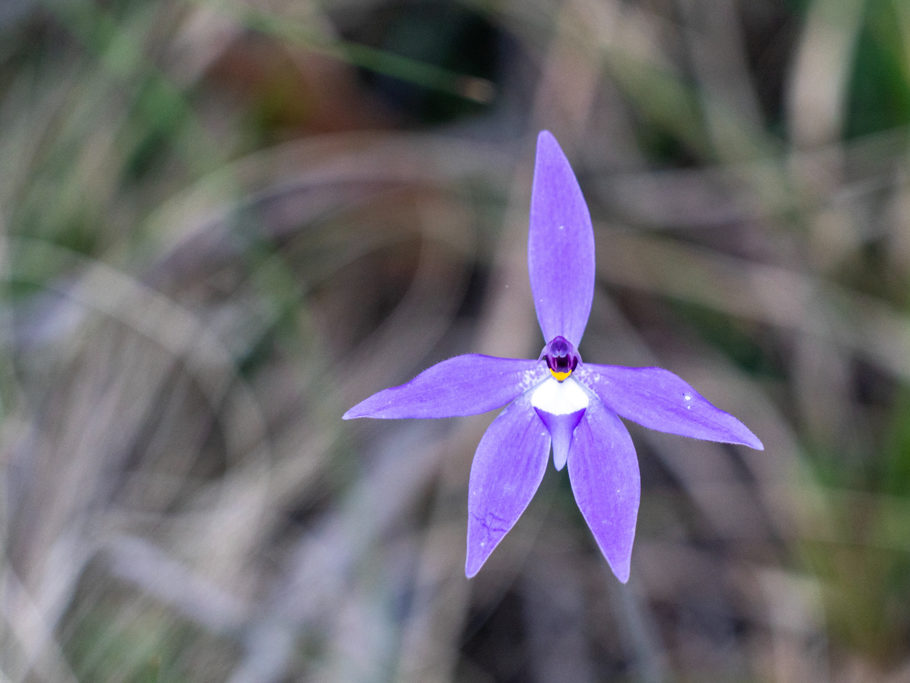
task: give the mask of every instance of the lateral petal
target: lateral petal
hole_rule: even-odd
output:
[[[640,477],[638,463],[631,437],[618,417],[596,401],[592,402],[575,432],[568,458],[568,474],[576,502],[599,547],[617,578],[624,583],[629,580],[630,563],[640,497]]]
[[[525,510],[539,486],[544,474],[549,453],[550,439],[548,431],[526,399],[522,398],[508,406],[492,423],[480,441],[472,465],[469,484],[467,537],[466,576],[470,578],[476,575],[491,553]]]
[[[454,357],[432,366],[404,385],[385,389],[360,402],[345,413],[342,419],[350,419],[366,417],[388,419],[415,418],[436,418],[473,415],[489,411],[509,403],[522,393],[547,377],[546,364],[538,360],[508,359],[476,354],[468,354]]]
[[[571,166],[551,133],[543,131],[539,134],[531,201],[528,252],[529,273],[535,308],[540,326],[546,341],[562,335],[577,347],[583,335],[591,309],[595,277],[594,239],[590,214]]]
[[[714,406],[677,375],[662,368],[650,367],[640,368],[586,364],[577,373],[580,381],[597,394],[606,406],[619,415],[651,429],[704,440],[745,445],[763,451],[763,444],[745,425],[732,415]]]

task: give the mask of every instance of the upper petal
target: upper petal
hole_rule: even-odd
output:
[[[749,429],[736,418],[714,406],[678,376],[664,369],[653,367],[639,368],[586,364],[576,372],[581,381],[592,390],[612,410],[623,417],[655,430],[706,440],[740,444],[763,451],[763,444]]]
[[[594,239],[590,214],[570,164],[552,134],[541,130],[538,141],[530,211],[528,262],[531,285],[537,316],[545,341],[561,335],[577,346],[582,338],[592,306],[595,270]]]
[[[545,363],[536,360],[510,359],[474,354],[455,356],[432,366],[404,385],[383,390],[358,403],[344,414],[343,419],[368,417],[389,419],[406,418],[437,418],[479,414],[505,405],[546,377],[547,372]]]
[[[594,400],[576,429],[568,459],[568,474],[576,502],[599,547],[617,578],[624,583],[629,579],[630,563],[640,497],[640,477],[637,459],[631,439],[625,427],[616,415]]]
[[[550,449],[550,438],[547,430],[525,397],[509,406],[494,420],[479,443],[472,466],[469,484],[466,575],[469,579],[476,574],[495,548],[525,510],[543,478]]]

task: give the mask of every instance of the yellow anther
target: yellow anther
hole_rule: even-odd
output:
[[[554,378],[560,382],[561,382],[568,378],[573,372],[570,370],[566,372],[560,372],[549,368],[550,371]]]

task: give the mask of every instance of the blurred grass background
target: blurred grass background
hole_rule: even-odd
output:
[[[0,535],[0,679],[12,681],[909,681],[910,667],[910,8],[903,0],[464,0],[457,2],[370,0],[5,0],[0,6]],[[529,357],[543,346],[531,306],[524,253],[535,139],[538,129],[551,128],[572,160],[594,217],[599,269],[594,309],[581,352],[589,362],[668,367],[751,427],[765,441],[765,453],[633,430],[642,468],[643,499],[629,585],[616,583],[578,514],[565,475],[549,471],[537,499],[474,581],[463,578],[467,477],[476,442],[493,415],[461,420],[341,423],[351,404],[452,354],[470,352]]]

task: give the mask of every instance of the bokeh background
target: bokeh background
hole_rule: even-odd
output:
[[[910,5],[900,0],[2,0],[0,20],[0,679],[6,681],[804,681],[909,681],[910,664]],[[598,267],[594,311],[580,352],[593,363],[666,366],[749,425],[765,442],[764,452],[658,434],[630,425],[642,468],[643,496],[629,584],[614,579],[575,507],[565,474],[550,470],[530,508],[475,580],[463,577],[467,479],[475,445],[492,416],[440,421],[340,421],[346,407],[446,357],[467,351],[530,358],[542,347],[526,282],[525,245],[535,138],[541,127],[553,130],[574,165],[594,217]]]

